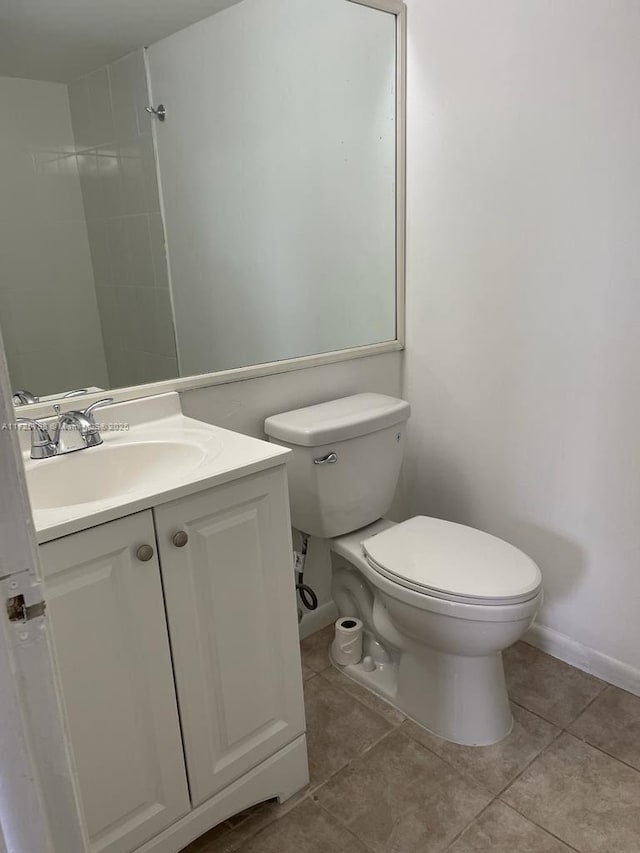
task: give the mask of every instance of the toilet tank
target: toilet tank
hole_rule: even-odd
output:
[[[406,401],[380,394],[363,393],[271,416],[265,420],[265,431],[270,441],[291,449],[292,453],[287,466],[293,526],[304,533],[324,538],[331,538],[363,527],[377,520],[387,512],[393,499],[401,467],[406,423],[410,415],[410,406]]]

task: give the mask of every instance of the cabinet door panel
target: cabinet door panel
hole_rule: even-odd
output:
[[[158,561],[156,556],[144,563],[136,558],[136,549],[143,544],[156,545],[151,511],[106,524],[41,546],[41,556],[48,609],[71,744],[77,770],[84,816],[93,851],[120,853],[131,851],[190,810]]]
[[[194,807],[304,732],[304,723],[287,492],[284,468],[244,479],[155,509],[155,513],[191,794]],[[174,547],[172,537],[178,531],[185,531],[189,537],[186,547]]]

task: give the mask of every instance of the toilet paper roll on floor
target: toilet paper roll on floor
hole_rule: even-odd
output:
[[[335,622],[335,636],[332,646],[332,654],[334,662],[342,666],[361,662],[362,654],[363,625],[362,621],[353,617],[342,617]]]

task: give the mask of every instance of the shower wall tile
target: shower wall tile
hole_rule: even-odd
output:
[[[152,133],[152,119],[145,111],[148,101],[146,73],[143,51],[139,50],[71,84],[69,88],[86,218],[110,385],[114,387],[143,383],[178,376],[173,316],[168,290],[169,282]]]
[[[118,149],[121,169],[124,210],[125,215],[135,215],[147,212],[147,205],[145,175],[145,171],[143,163],[143,137],[136,138],[120,145]]]
[[[96,218],[113,218],[125,215],[122,171],[117,147],[113,145],[102,145],[97,148],[96,152],[97,168],[99,183],[100,209]]]
[[[115,218],[106,221],[111,267],[111,283],[116,287],[120,287],[129,285],[127,254],[126,225],[124,218]]]
[[[129,267],[129,280],[134,286],[143,287],[154,287],[155,281],[149,230],[149,221],[147,215],[130,216],[126,221],[127,259]]]
[[[90,249],[95,283],[97,289],[110,287],[112,283],[111,256],[109,240],[109,222],[101,220],[96,220],[87,223]]]
[[[99,179],[97,161],[97,151],[89,149],[78,154],[77,160],[84,207],[85,217],[88,222],[100,218],[102,203],[100,193]]]
[[[157,290],[155,294],[156,304],[156,316],[154,322],[154,327],[155,337],[154,350],[163,356],[169,358],[175,358],[175,342],[172,307],[168,290],[163,291]]]
[[[134,95],[134,79],[136,75],[136,59],[138,55],[142,57],[142,52],[135,52],[109,65],[109,75],[113,108],[115,140],[122,142],[133,138],[138,135],[138,126]],[[142,68],[137,71],[141,75],[144,69]]]
[[[84,77],[68,85],[68,92],[75,145],[78,152],[92,147],[92,132],[89,102],[88,78]]]
[[[31,154],[33,170],[33,187],[40,218],[49,219],[55,222],[66,220],[82,221],[84,217],[82,194],[78,180],[78,168],[75,153],[71,154],[45,151],[36,151]]]
[[[156,160],[152,134],[148,133],[140,136],[140,145],[141,159],[146,205],[146,210],[150,213],[160,213],[160,207],[159,190],[157,178]],[[150,118],[145,113],[147,122]]]
[[[114,129],[108,71],[105,66],[87,76],[87,83],[90,120],[89,131],[91,146],[96,147],[112,143],[114,136]]]
[[[166,259],[166,251],[164,230],[161,217],[159,213],[149,214],[149,221],[151,248],[154,270],[155,284],[157,288],[164,289],[169,289],[169,283]]]

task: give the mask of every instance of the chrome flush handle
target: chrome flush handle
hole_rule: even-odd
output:
[[[333,464],[337,463],[338,459],[336,452],[331,452],[323,457],[317,458],[313,460],[315,465]]]

